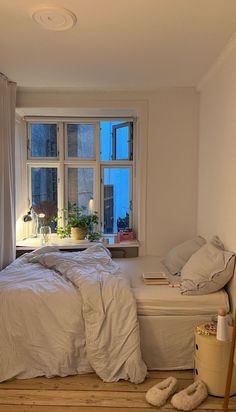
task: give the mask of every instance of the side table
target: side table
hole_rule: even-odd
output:
[[[225,342],[217,340],[215,335],[210,335],[198,334],[195,330],[195,378],[201,379],[207,386],[209,394],[222,397],[224,396],[226,383],[228,366],[230,354],[230,350],[232,335],[232,327],[229,328],[230,341]],[[234,364],[233,368],[233,372],[230,395],[236,395],[236,367]]]

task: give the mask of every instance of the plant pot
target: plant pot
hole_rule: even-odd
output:
[[[83,240],[87,234],[87,228],[72,227],[71,229],[71,233],[72,239],[77,240]]]

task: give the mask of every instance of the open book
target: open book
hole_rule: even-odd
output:
[[[144,272],[143,275],[143,280],[145,284],[150,285],[167,285],[171,282],[169,282],[168,278],[164,272]]]

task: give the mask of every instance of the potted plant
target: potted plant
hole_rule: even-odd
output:
[[[86,208],[75,206],[77,205],[73,205],[68,209],[64,207],[63,211],[66,223],[65,227],[57,225],[57,230],[58,236],[62,238],[71,235],[74,240],[83,240],[89,232],[91,234],[93,231],[94,224],[98,224],[98,216],[97,212],[89,213]]]

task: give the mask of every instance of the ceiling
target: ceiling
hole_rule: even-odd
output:
[[[0,0],[0,70],[22,87],[70,87],[87,90],[155,90],[161,87],[196,86],[203,75],[207,72],[236,30],[236,0],[50,0],[44,3],[33,0]],[[36,24],[30,17],[33,10],[42,5],[65,7],[75,13],[78,20],[74,28],[67,31],[48,31]]]

